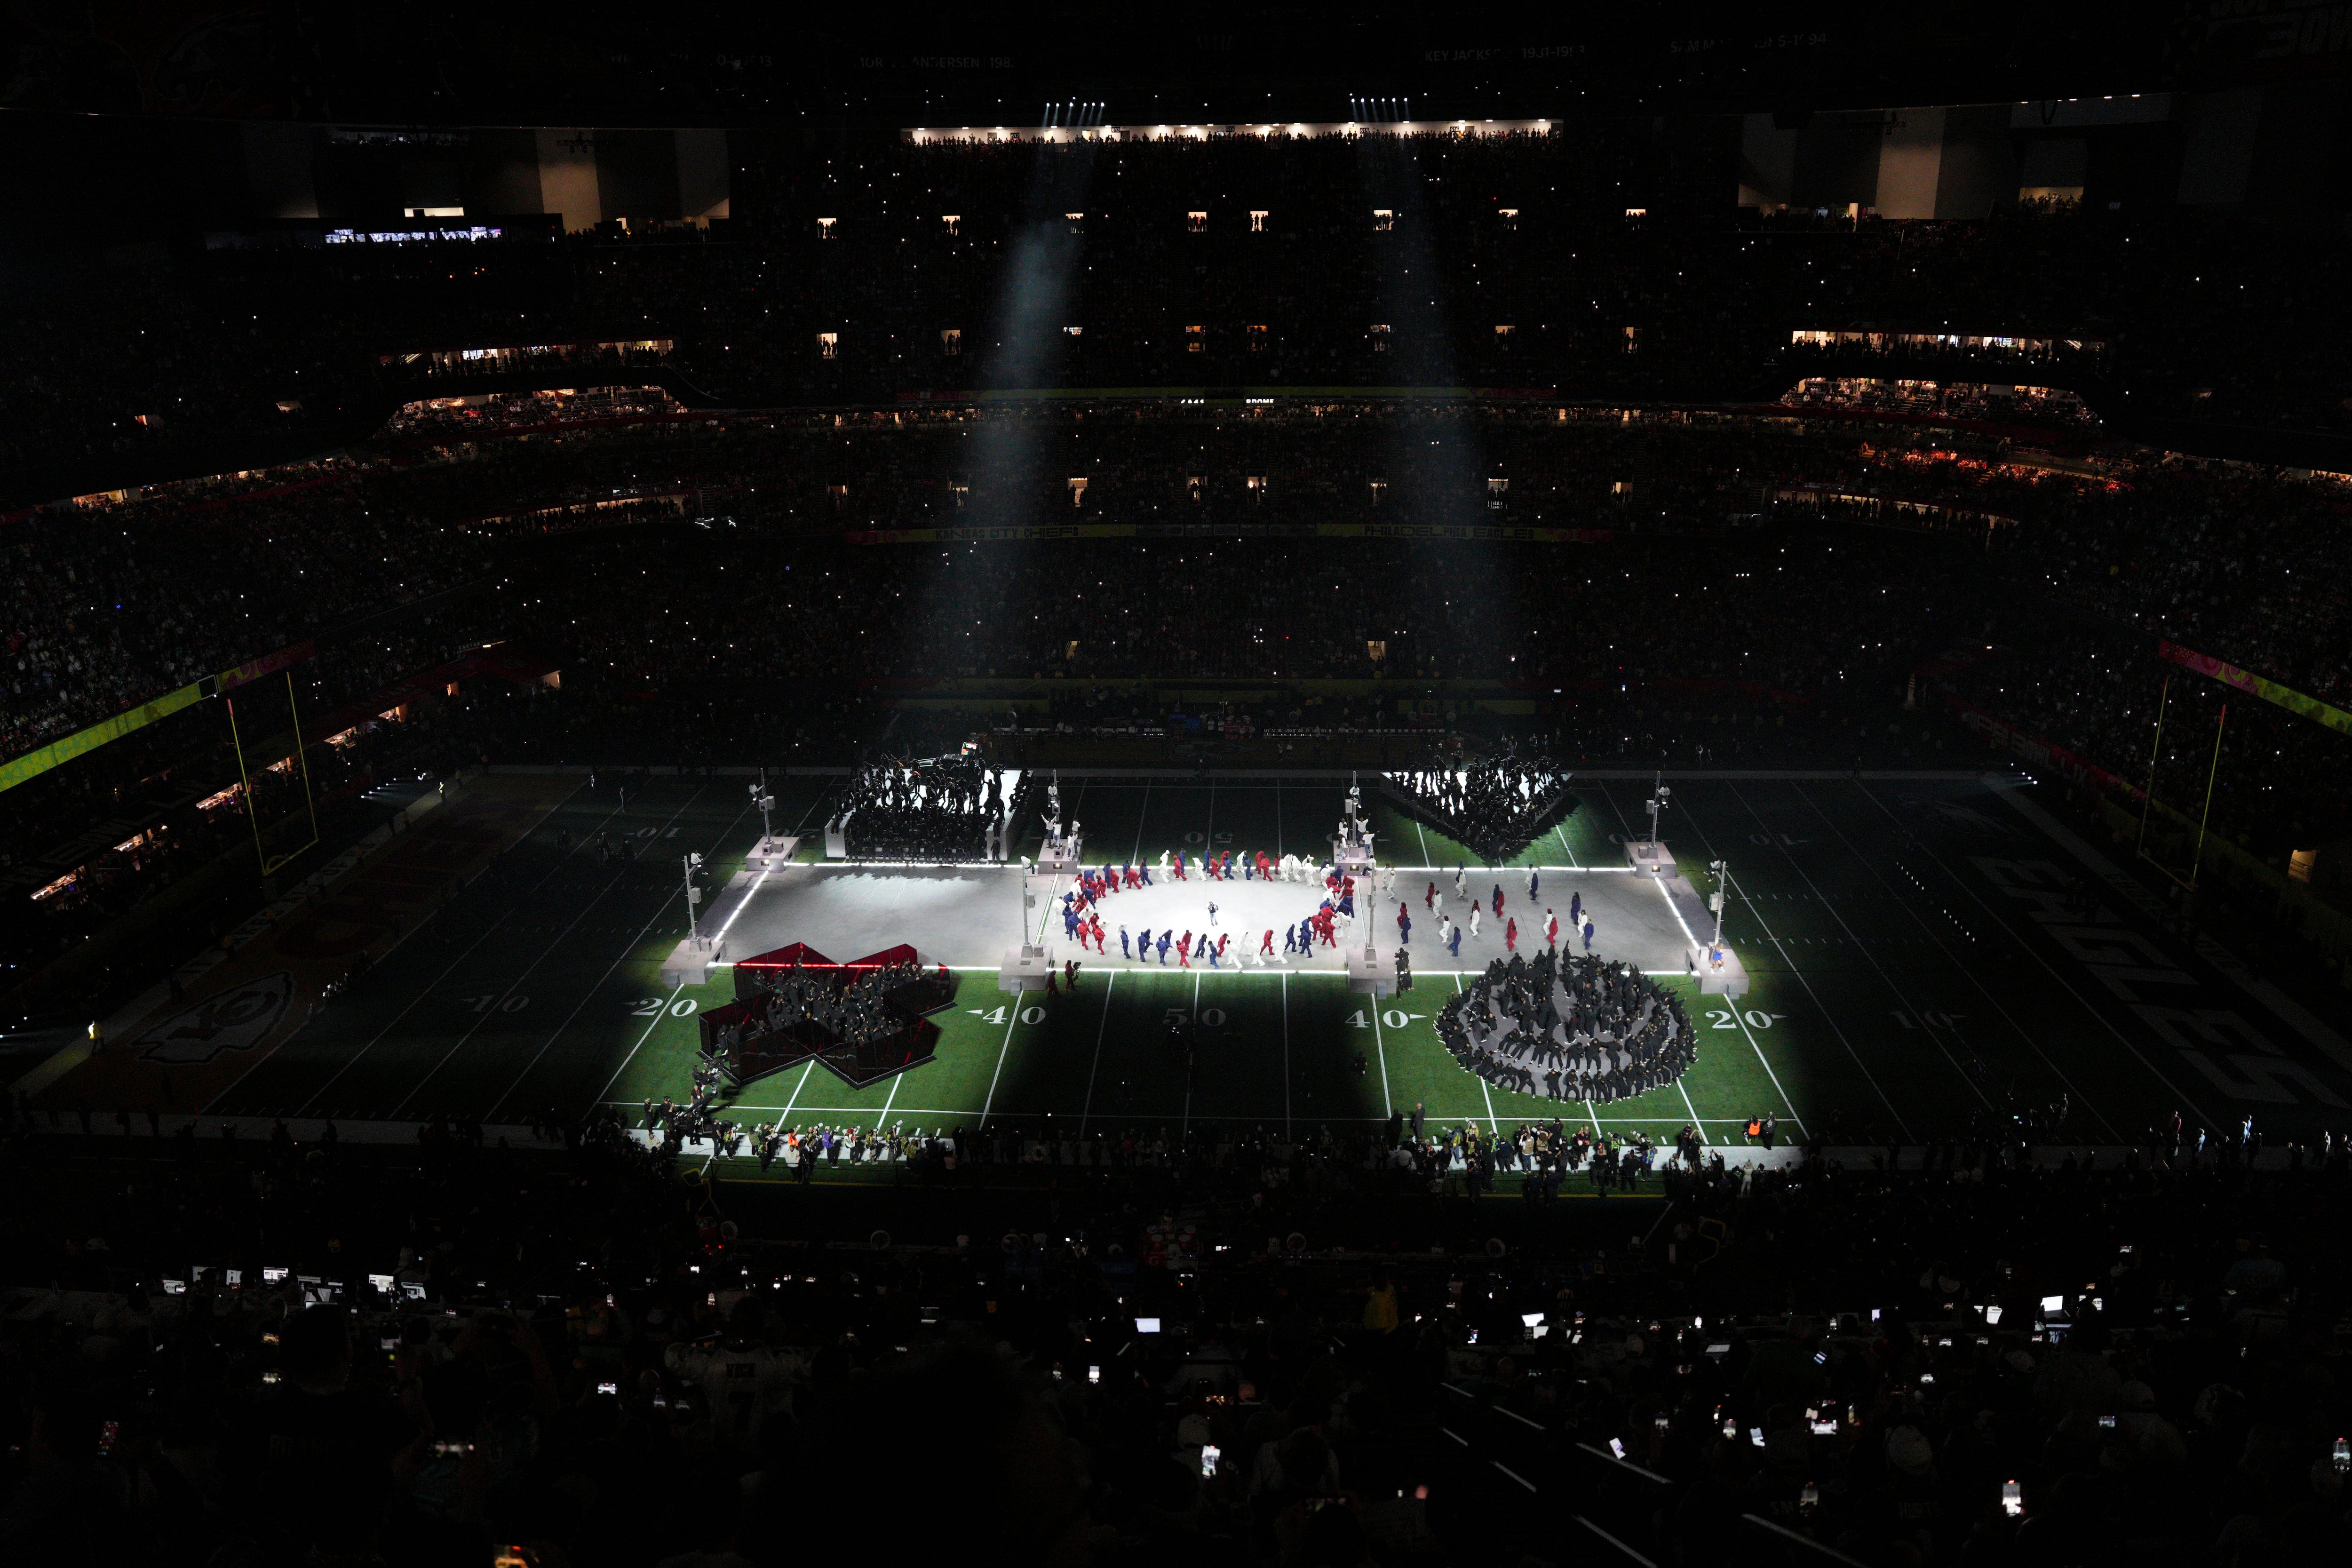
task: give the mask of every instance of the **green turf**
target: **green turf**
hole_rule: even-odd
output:
[[[1727,858],[1736,887],[1726,933],[1748,963],[1755,988],[1734,1007],[1672,975],[1699,1031],[1700,1060],[1677,1086],[1594,1109],[1495,1091],[1442,1051],[1431,1021],[1458,980],[1424,970],[1412,992],[1372,1006],[1336,975],[1162,970],[1097,959],[1075,995],[1005,997],[990,972],[966,972],[934,1062],[862,1091],[806,1067],[749,1086],[742,1120],[849,1124],[1082,1126],[1087,1131],[1374,1122],[1396,1108],[1499,1127],[1555,1115],[1665,1137],[1693,1119],[1720,1145],[1750,1116],[1771,1110],[1791,1130],[1856,1140],[1955,1135],[1978,1109],[2072,1096],[2081,1142],[2125,1142],[2180,1104],[2221,1126],[2252,1103],[2272,1126],[2330,1095],[2352,1100],[2352,1079],[2323,1061],[2292,1082],[2249,1047],[2252,1005],[2200,971],[2195,990],[2159,994],[2165,1015],[2081,957],[2063,915],[2004,895],[1984,861],[2064,862],[2055,845],[1972,782],[1693,780],[1677,783],[1665,837],[1691,871]],[[683,932],[677,856],[698,849],[724,880],[760,831],[738,780],[648,779],[617,816],[610,792],[572,797],[488,875],[210,1107],[213,1111],[414,1119],[446,1114],[508,1121],[686,1093],[698,1037],[695,1013],[732,998],[730,976],[674,992],[659,984],[660,964]],[[1163,849],[1313,852],[1336,822],[1345,784],[1097,779],[1064,775],[1066,813],[1085,825],[1090,858],[1155,859]],[[1575,808],[1522,862],[1615,866],[1647,786],[1597,779],[1578,784]],[[1465,852],[1374,805],[1386,859],[1450,866]],[[781,783],[776,826],[816,833],[825,780]],[[641,836],[639,859],[606,865],[582,842],[602,826]],[[2274,1055],[2304,1061],[2273,1021]],[[2234,1042],[2196,1051],[2192,1027]],[[1034,819],[1014,849],[1035,852]]]

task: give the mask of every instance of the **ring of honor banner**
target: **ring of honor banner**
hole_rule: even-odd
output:
[[[2352,733],[2352,715],[2347,712],[2254,673],[2164,640],[2158,650],[2162,658],[2237,689],[2242,689],[2341,732]]]
[[[163,719],[202,700],[220,694],[310,658],[315,644],[305,641],[198,681],[119,713],[66,737],[0,764],[0,792],[5,792],[87,752]]]

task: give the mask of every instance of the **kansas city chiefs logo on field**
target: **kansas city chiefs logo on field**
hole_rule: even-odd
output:
[[[267,1037],[284,1016],[292,994],[290,972],[278,972],[199,1001],[145,1032],[133,1045],[141,1048],[141,1059],[173,1064],[207,1063],[225,1051],[248,1051]]]

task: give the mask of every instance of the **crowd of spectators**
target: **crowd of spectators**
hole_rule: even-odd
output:
[[[2111,619],[2119,633],[2165,635],[2325,698],[2340,693],[2345,604],[2326,562],[2345,502],[2331,481],[2172,462],[2067,472],[1931,446],[1744,421],[1558,419],[1543,409],[1380,414],[1357,406],[1259,418],[1197,414],[1151,419],[1134,407],[1109,414],[756,424],[673,439],[659,428],[500,443],[469,459],[446,458],[194,501],[174,493],[13,523],[19,616],[10,634],[9,750],[22,751],[179,685],[359,615],[487,575],[497,542],[677,517],[712,531],[793,536],[1050,520],[1145,530],[1145,541],[1106,551],[1090,541],[1047,551],[1070,587],[1093,577],[1088,616],[987,614],[1031,552],[953,549],[913,600],[888,577],[919,569],[884,560],[863,601],[898,613],[892,673],[1271,676],[1395,674],[1589,679],[1632,641],[1606,621],[1641,594],[1581,595],[1565,629],[1512,596],[1557,601],[1558,570],[1476,580],[1503,548],[1446,552],[1401,543],[1250,545],[1265,563],[1244,586],[1226,582],[1219,548],[1150,542],[1153,529],[1276,533],[1334,524],[1370,531],[1459,522],[1623,534],[1736,527],[1790,495],[1832,514],[1967,532],[1979,517],[1994,548],[1989,570]],[[1727,617],[1710,611],[1643,625],[1644,656],[1689,674],[1797,689],[1821,677],[1770,623],[1868,615],[1877,595],[1811,572],[1786,574]],[[826,653],[790,616],[703,646],[741,653],[749,639]],[[1933,604],[1935,573],[1874,586]],[[1701,563],[1692,594],[1732,598]],[[1332,593],[1286,593],[1329,566]],[[1560,563],[1614,562],[1622,552],[1560,552]],[[636,659],[674,660],[677,644],[664,639]],[[1655,639],[1676,631],[1693,645],[1671,656]],[[772,555],[758,568],[772,574],[805,564]]]
[[[644,421],[684,413],[684,405],[660,386],[597,385],[587,387],[418,398],[403,404],[383,426],[383,437],[439,445],[478,439],[488,436],[507,436],[562,424],[590,426],[607,420]]]
[[[2041,627],[2005,624],[2004,647],[1948,679],[1954,697],[2074,754],[2116,779],[2106,791],[2137,816],[2143,791],[2192,822],[2202,820],[2208,776],[2229,779],[2231,787],[2215,790],[2210,818],[2211,831],[2283,867],[2288,851],[2335,843],[2346,827],[2336,780],[2352,751],[2347,735],[2191,671],[2079,626]],[[2179,837],[2179,816],[2155,815],[2155,826],[2168,842]]]
[[[1169,142],[1053,148],[944,144],[745,150],[726,226],[457,246],[152,247],[30,268],[13,289],[0,476],[194,454],[208,443],[338,442],[357,437],[415,390],[478,373],[617,378],[656,362],[689,400],[749,408],[954,397],[980,386],[1539,386],[1570,397],[1756,401],[1780,395],[1799,374],[2056,387],[2052,394],[1938,410],[2079,424],[2067,392],[2091,395],[2095,412],[2342,432],[2351,389],[2325,347],[2341,337],[2342,237],[2187,210],[2004,210],[1978,222],[1823,222],[1798,212],[1734,217],[1737,151],[1704,128],[1592,123],[1541,136]],[[1868,330],[1878,350],[1796,344],[1797,333]],[[472,361],[435,356],[500,349],[541,353]],[[669,343],[653,355],[578,345]]]
[[[1777,1169],[1676,1151],[1575,1147],[1591,1197],[1549,1180],[1545,1149],[1580,1143],[1566,1128],[1309,1130],[1130,1131],[1077,1140],[1011,1129],[803,1138],[813,1184],[704,1184],[604,1123],[562,1128],[566,1152],[527,1154],[451,1135],[395,1160],[326,1133],[228,1142],[50,1126],[11,1105],[0,1153],[8,1312],[0,1321],[0,1550],[27,1561],[259,1562],[336,1556],[396,1564],[480,1562],[512,1542],[540,1564],[766,1563],[889,1519],[903,1550],[975,1561],[1243,1561],[1314,1568],[1525,1553],[1553,1562],[1580,1518],[1655,1561],[1780,1559],[1790,1533],[1868,1564],[2079,1562],[2108,1554],[2327,1561],[2346,1550],[2344,1332],[2352,1279],[2328,1239],[2346,1221],[2345,1153],[2162,1126],[2119,1167],[2028,1162],[2000,1135],[1882,1160],[1815,1152]],[[922,1471],[871,1445],[900,1422],[953,1443]],[[877,1189],[855,1166],[870,1150],[907,1184]]]
[[[2094,424],[2096,418],[2078,393],[2069,389],[1979,382],[1856,376],[1806,376],[1780,399],[1790,407],[1872,411],[1930,418],[1964,419],[1992,423],[2056,426]]]
[[[16,756],[110,715],[341,625],[471,582],[486,572],[486,556],[447,521],[380,508],[328,482],[286,494],[253,493],[209,505],[180,500],[68,510],[5,525],[0,552],[12,586],[0,753]]]
[[[2221,687],[2153,656],[2167,638],[2342,705],[2347,608],[2329,559],[2347,502],[2336,480],[2170,458],[2053,459],[1992,440],[1758,416],[1621,416],[1525,405],[1157,409],[1131,402],[1093,409],[803,416],[695,422],[567,419],[517,439],[473,438],[37,512],[6,524],[17,583],[6,720],[17,752],[301,638],[316,652],[295,667],[307,726],[465,647],[508,638],[543,652],[564,688],[527,700],[468,688],[466,761],[838,763],[888,722],[868,694],[962,681],[1064,677],[985,722],[1024,745],[1147,734],[1276,760],[1323,757],[1334,733],[1367,738],[1355,762],[1423,763],[1428,742],[1482,720],[1453,681],[1500,681],[1562,762],[1917,762],[1967,742],[1942,717],[1942,689],[2133,784],[2142,783],[2163,678],[2181,700],[2159,798],[2195,800]],[[16,858],[135,816],[110,846],[236,781],[216,710],[205,703],[9,793]],[[2215,822],[2263,857],[2341,837],[2338,734],[2241,697],[2224,739]],[[119,902],[154,882],[152,841],[44,906],[54,917],[110,880]],[[1059,521],[1109,531],[990,540],[909,531]],[[1138,682],[1247,682],[1210,712]],[[1495,536],[1416,537],[1454,523],[1496,528]],[[960,741],[981,714],[968,710],[938,737]]]

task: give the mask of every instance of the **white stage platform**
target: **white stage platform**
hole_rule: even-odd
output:
[[[1624,847],[1629,863],[1636,872],[1670,879],[1677,874],[1677,863],[1672,852],[1662,843],[1644,840],[1628,840]]]
[[[662,984],[673,989],[705,984],[713,967],[724,959],[726,945],[724,940],[707,936],[681,941],[664,962],[662,968]]]
[[[1437,943],[1437,916],[1423,900],[1429,883],[1437,883],[1442,910],[1464,923],[1467,907],[1451,895],[1452,871],[1399,870],[1393,895],[1379,900],[1360,892],[1358,920],[1339,932],[1339,947],[1283,957],[1283,931],[1314,912],[1324,895],[1319,883],[1160,879],[1150,888],[1113,894],[1101,906],[1108,952],[1085,953],[1096,970],[1136,964],[1121,955],[1120,928],[1232,935],[1221,970],[1233,971],[1244,946],[1255,972],[1265,931],[1274,931],[1275,969],[1346,973],[1350,943],[1360,957],[1367,939],[1377,944],[1386,984],[1392,987],[1398,901],[1411,909],[1413,968],[1425,974],[1478,969],[1507,952],[1490,900],[1497,882],[1505,891],[1505,917],[1519,920],[1519,952],[1532,953],[1540,943],[1545,908],[1556,910],[1569,946],[1569,899],[1579,892],[1595,928],[1594,954],[1656,972],[1686,973],[1691,941],[1656,879],[1614,871],[1575,870],[1543,868],[1543,899],[1529,906],[1523,868],[1474,870],[1466,880],[1482,905],[1481,934],[1473,939],[1465,922],[1458,957]],[[1026,944],[1044,948],[1040,965],[1082,955],[1065,937],[1059,911],[1069,878],[1028,874],[1037,901],[1024,925],[1019,866],[887,867],[819,862],[776,864],[759,875],[738,878],[706,909],[703,929],[722,941],[728,961],[802,941],[844,962],[906,941],[934,963],[1004,973],[1008,952]],[[1213,925],[1207,905],[1219,907]]]
[[[1007,951],[999,965],[999,990],[1013,994],[1043,990],[1049,977],[1056,972],[1058,965],[1040,944],[1029,944]]]
[[[1375,942],[1369,951],[1362,943],[1354,943],[1345,949],[1349,991],[1354,994],[1382,997],[1395,994],[1397,991],[1395,963],[1396,949],[1393,943],[1383,948]]]
[[[747,857],[746,870],[755,874],[792,861],[802,840],[796,836],[762,837],[756,842]]]
[[[1738,956],[1727,944],[1720,949],[1721,960],[1719,964],[1711,960],[1707,947],[1702,943],[1691,947],[1685,955],[1691,972],[1698,977],[1702,995],[1720,995],[1735,1000],[1745,995],[1749,989],[1748,976]]]

